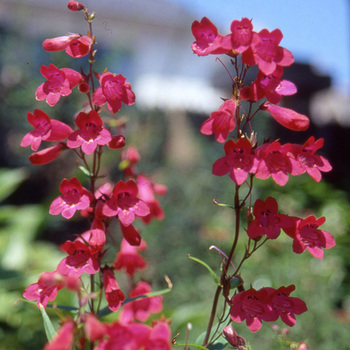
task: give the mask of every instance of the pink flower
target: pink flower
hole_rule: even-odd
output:
[[[94,229],[86,232],[83,236],[83,238],[78,238],[73,241],[66,241],[60,248],[69,255],[61,261],[56,270],[64,275],[76,275],[81,276],[83,272],[90,274],[96,273],[100,270],[99,261],[100,256],[105,243],[105,235],[103,231],[98,229]]]
[[[50,342],[45,345],[44,350],[71,350],[74,342],[74,329],[75,325],[73,321],[66,321],[61,327],[58,332],[55,336]]]
[[[46,101],[51,107],[55,105],[59,100],[61,96],[67,96],[71,94],[72,90],[82,79],[82,75],[79,73],[69,68],[65,68],[59,69],[51,63],[48,67],[42,64],[40,71],[43,76],[48,80],[43,83],[37,88],[36,93],[36,99],[40,101],[46,99]]]
[[[148,340],[145,344],[145,350],[171,350],[170,339],[171,341],[171,332],[169,326],[167,322],[162,320],[158,320],[155,324],[153,324],[151,331],[150,331]]]
[[[121,243],[121,249],[118,253],[116,258],[113,264],[116,270],[125,269],[126,273],[130,276],[135,274],[136,270],[140,269],[144,269],[146,267],[146,263],[144,259],[140,256],[138,252],[146,250],[146,242],[142,241],[140,246],[133,246],[128,243],[124,238]]]
[[[67,149],[66,145],[64,143],[60,143],[55,146],[43,149],[43,150],[34,153],[29,156],[29,158],[30,162],[34,165],[42,165],[47,164],[51,162],[56,159],[60,155],[63,150]]]
[[[79,129],[70,135],[67,141],[67,146],[70,148],[76,148],[81,146],[81,150],[86,154],[92,154],[96,149],[97,145],[105,145],[109,143],[112,139],[111,135],[109,131],[103,127],[103,122],[101,118],[95,110],[91,110],[88,114],[83,112],[79,113],[76,119],[76,123]]]
[[[122,74],[116,75],[109,72],[105,72],[107,73],[102,74],[99,80],[100,82],[100,87],[94,92],[93,97],[93,104],[98,106],[102,106],[107,103],[109,110],[113,113],[118,112],[121,108],[122,102],[127,105],[131,105],[135,103],[135,95],[131,89],[131,84],[127,82],[125,77]]]
[[[76,210],[83,210],[88,208],[90,204],[91,196],[89,192],[84,188],[76,177],[74,177],[69,180],[65,178],[61,183],[59,189],[62,194],[53,201],[48,212],[52,215],[57,215],[62,214],[63,218],[69,219],[75,214]]]
[[[134,319],[139,321],[144,322],[149,318],[151,313],[159,313],[163,309],[162,300],[163,300],[162,296],[156,296],[154,297],[147,297],[132,301],[124,305],[120,315],[120,321],[123,323],[129,323],[134,321]],[[136,286],[130,293],[128,297],[132,298],[144,295],[152,292],[150,285],[146,282],[140,281]]]
[[[281,287],[276,290],[272,288],[263,288],[269,292],[269,303],[273,309],[278,312],[282,320],[286,324],[291,327],[296,323],[295,314],[299,315],[307,311],[307,307],[304,301],[298,298],[288,296],[295,290],[295,285],[291,285],[287,287]]]
[[[241,21],[235,20],[231,23],[231,41],[233,50],[238,54],[243,52],[248,49],[250,45],[252,40],[252,36],[253,32],[252,33],[253,26],[251,22],[252,21],[247,18],[242,18],[242,20]]]
[[[291,145],[289,144],[282,145],[277,141],[270,143],[265,143],[258,147],[255,153],[259,163],[255,172],[257,178],[262,179],[266,179],[271,175],[273,179],[278,185],[283,186],[287,183],[289,177],[288,175],[289,173],[294,176],[302,174],[304,171],[304,169],[297,160],[295,160],[293,155],[291,152]]]
[[[265,202],[259,199],[257,199],[254,205],[253,213],[255,218],[249,225],[247,231],[248,236],[253,239],[263,236],[265,236],[270,239],[275,239],[279,236],[281,229],[288,228],[293,226],[294,222],[293,218],[283,214],[278,214],[278,205],[276,200],[272,197],[268,197]]]
[[[283,37],[282,33],[279,29],[275,29],[270,33],[266,28],[257,33],[253,33],[251,45],[247,50],[243,52],[242,59],[244,64],[251,65],[258,65],[260,70],[266,75],[270,75],[276,70],[277,66],[289,66],[295,61],[290,51],[278,46]]]
[[[330,233],[323,230],[317,229],[326,221],[325,217],[321,217],[317,220],[315,216],[311,215],[304,219],[297,219],[294,226],[290,228],[284,230],[289,236],[293,238],[293,252],[299,254],[303,253],[306,249],[314,256],[319,259],[322,259],[324,254],[322,248],[327,249],[331,248],[336,245],[334,238]]]
[[[109,217],[118,216],[120,221],[123,226],[127,227],[132,224],[135,219],[136,215],[141,216],[147,216],[150,212],[149,208],[145,202],[136,197],[138,193],[138,188],[136,183],[132,180],[129,180],[126,184],[124,181],[120,180],[115,186],[112,194],[110,199],[106,201],[106,202],[103,208],[103,214]]]
[[[303,145],[292,145],[292,152],[301,165],[306,169],[306,171],[315,181],[319,182],[322,178],[321,171],[326,172],[332,170],[332,167],[327,159],[321,156],[314,153],[323,146],[324,140],[323,138],[319,139],[316,142],[315,139],[312,135]]]
[[[225,144],[224,148],[225,152],[225,156],[219,159],[213,164],[212,173],[217,176],[222,176],[228,173],[230,174],[230,178],[238,185],[242,185],[246,180],[249,172],[252,168],[255,162],[255,158],[252,152],[252,148],[250,142],[245,138],[240,138],[237,142],[230,140]]]
[[[244,350],[246,342],[245,341],[243,337],[238,336],[232,326],[225,326],[223,330],[223,336],[228,342],[231,345],[239,350]]]
[[[112,270],[108,268],[107,268],[103,270],[103,284],[105,293],[106,301],[107,299],[109,309],[114,312],[118,310],[120,308],[121,304],[125,299],[125,297],[123,293],[120,289],[115,278],[114,274]]]
[[[155,198],[155,194],[165,194],[167,190],[165,186],[154,184],[152,180],[143,175],[139,175],[137,178],[138,187],[139,191],[139,198],[144,201],[148,206],[151,212],[146,216],[142,216],[142,221],[147,224],[154,218],[161,220],[164,218],[164,212],[160,205],[158,200]],[[161,192],[157,191],[161,187]]]
[[[57,295],[57,291],[61,289],[65,286],[64,280],[61,275],[61,274],[56,271],[51,272],[45,272],[40,275],[38,282],[32,284],[27,287],[23,293],[23,297],[28,300],[37,300],[37,305],[40,310],[40,304],[45,308],[49,301],[54,301]]]
[[[67,46],[71,40],[78,38],[82,35],[74,33],[69,33],[71,34],[63,36],[53,38],[45,39],[42,45],[45,50],[49,52],[54,52],[64,50]]]
[[[264,104],[262,109],[266,109],[278,123],[287,128],[294,131],[304,131],[308,129],[310,122],[307,116],[298,113],[290,109],[282,107],[269,104]]]
[[[201,127],[200,132],[205,135],[209,135],[214,134],[217,141],[221,143],[225,142],[228,136],[228,133],[234,130],[235,126],[235,119],[236,102],[233,100],[226,100],[221,106],[218,111],[211,113],[210,118],[205,121]]]
[[[69,126],[64,123],[57,120],[51,120],[49,116],[46,113],[39,109],[35,109],[34,113],[27,113],[28,122],[34,127],[34,130],[26,134],[23,138],[21,142],[21,147],[26,147],[30,145],[33,151],[37,151],[40,145],[42,140],[47,141],[62,141],[67,139],[67,138],[73,131]]]
[[[240,292],[232,297],[231,302],[231,319],[235,322],[242,322],[245,320],[248,328],[253,332],[257,331],[261,328],[262,324],[262,320],[267,321],[274,321],[278,318],[278,314],[272,308],[268,303],[268,295],[266,291],[262,290],[257,291],[251,287],[249,290]]]
[[[137,169],[136,165],[139,161],[140,159],[140,155],[138,151],[135,147],[131,146],[122,152],[121,156],[122,162],[120,163],[120,167],[125,177],[136,177],[137,173]]]
[[[103,339],[107,332],[107,328],[105,324],[100,322],[94,314],[86,314],[85,324],[85,328],[88,339],[92,342],[99,341]]]
[[[224,37],[219,34],[216,27],[207,17],[203,17],[200,22],[196,20],[192,24],[191,29],[194,36],[196,40],[191,46],[193,52],[199,56],[205,56],[209,54],[222,54],[232,52],[231,35]]]

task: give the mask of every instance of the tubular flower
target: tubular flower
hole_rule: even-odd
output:
[[[235,127],[235,119],[234,121],[236,106],[236,102],[233,100],[226,100],[217,111],[211,113],[210,118],[205,121],[202,125],[200,131],[202,134],[207,135],[215,134],[216,140],[221,143],[225,142],[228,136],[229,132],[233,131]]]
[[[55,105],[59,100],[61,96],[67,96],[71,94],[72,90],[82,79],[82,75],[74,70],[69,68],[65,68],[59,69],[51,63],[48,67],[42,64],[40,71],[43,76],[48,80],[43,83],[37,88],[36,93],[36,99],[40,101],[45,100],[51,107]]]
[[[72,347],[74,343],[74,329],[75,325],[73,321],[66,321],[61,327],[58,332],[50,342],[45,345],[44,350],[70,350]]]
[[[225,152],[225,156],[219,159],[213,164],[212,173],[218,176],[222,176],[229,173],[231,179],[238,185],[242,185],[246,180],[248,176],[248,172],[253,168],[255,162],[255,158],[252,152],[251,142],[245,138],[240,138],[237,142],[230,140],[225,144],[224,148]]]
[[[88,208],[90,204],[91,196],[89,192],[84,188],[76,177],[74,177],[69,180],[65,178],[60,185],[59,189],[62,194],[53,201],[48,212],[52,215],[57,215],[62,214],[63,218],[69,219],[75,214],[76,210],[83,210]]]
[[[248,65],[258,65],[260,70],[266,75],[272,74],[278,66],[289,66],[295,61],[290,51],[282,47],[278,46],[283,37],[282,33],[279,29],[275,29],[270,33],[266,28],[257,33],[253,33],[252,41],[250,46],[247,50],[243,52],[242,57],[243,62]]]
[[[76,148],[81,146],[81,150],[86,154],[90,154],[94,152],[98,145],[105,145],[109,143],[112,139],[110,131],[103,127],[103,122],[101,118],[95,110],[91,110],[88,114],[83,112],[79,113],[76,119],[76,123],[79,129],[70,135],[67,141],[67,147],[72,148]]]
[[[241,21],[235,20],[231,23],[231,33],[232,31],[231,38],[232,48],[234,52],[238,54],[243,52],[248,49],[250,45],[252,40],[252,36],[253,32],[252,33],[253,26],[251,22],[252,21],[247,18],[242,18],[242,20]]]
[[[306,249],[314,256],[319,259],[323,258],[324,253],[322,248],[327,249],[331,248],[336,245],[334,238],[330,233],[323,230],[317,228],[322,225],[326,221],[325,217],[321,217],[317,219],[313,214],[304,219],[295,219],[295,225],[284,230],[289,236],[293,238],[293,252],[299,254],[303,253]]]
[[[47,164],[58,158],[62,151],[68,148],[66,146],[64,143],[60,143],[55,146],[43,149],[43,150],[33,153],[29,156],[29,158],[30,162],[34,165],[42,165]]]
[[[118,216],[121,223],[124,227],[129,227],[135,219],[136,215],[141,216],[147,216],[150,212],[148,205],[143,201],[136,197],[138,193],[138,188],[136,183],[132,180],[130,180],[126,183],[121,180],[115,185],[111,198],[107,200],[103,208],[103,214],[109,217]]]
[[[27,113],[28,122],[34,127],[34,130],[26,134],[23,138],[21,144],[22,147],[26,147],[30,145],[33,151],[37,151],[40,145],[42,140],[47,141],[62,141],[67,139],[67,138],[73,131],[69,126],[64,123],[57,120],[52,120],[46,113],[39,109],[35,109],[33,113]]]
[[[120,289],[116,280],[114,274],[112,270],[108,268],[107,268],[103,270],[103,282],[106,300],[107,300],[109,309],[114,312],[118,310],[120,308],[121,304],[125,299],[125,297],[123,293]]]
[[[92,99],[94,104],[98,106],[102,106],[107,103],[108,109],[113,113],[118,112],[121,108],[122,102],[127,105],[131,105],[135,103],[135,95],[131,88],[131,84],[127,82],[125,77],[122,74],[116,75],[109,72],[105,72],[107,73],[102,74],[99,80],[100,82],[100,86],[94,93]]]

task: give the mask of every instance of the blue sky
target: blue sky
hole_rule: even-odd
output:
[[[183,5],[194,15],[194,19],[200,19],[204,16],[208,17],[218,28],[221,34],[227,34],[232,20],[244,17],[252,18],[255,31],[265,28],[271,30],[277,28],[281,30],[284,36],[280,45],[290,50],[298,61],[312,64],[318,72],[332,76],[333,87],[346,93],[350,93],[350,2],[345,0],[241,0],[170,0],[171,2]]]

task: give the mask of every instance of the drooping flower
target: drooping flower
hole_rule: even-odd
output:
[[[232,31],[231,37],[232,49],[238,54],[243,52],[248,49],[250,45],[252,40],[252,36],[253,32],[252,33],[253,26],[251,22],[252,21],[247,18],[242,18],[242,20],[241,21],[235,20],[231,23],[231,33]]]
[[[109,309],[114,312],[118,310],[120,308],[121,304],[125,299],[125,297],[118,284],[114,275],[113,271],[109,268],[105,268],[104,270],[103,268],[103,283],[106,300],[107,300]]]
[[[30,162],[34,165],[42,165],[47,164],[58,158],[62,151],[68,148],[66,146],[64,143],[59,143],[55,146],[53,146],[31,154],[29,157]]]
[[[131,88],[131,84],[127,82],[125,77],[121,74],[117,75],[107,72],[102,74],[99,80],[100,82],[100,87],[94,92],[92,100],[94,104],[98,106],[102,106],[107,103],[108,109],[113,113],[118,112],[121,108],[122,102],[127,105],[131,105],[135,103],[135,95]]]
[[[129,323],[134,321],[135,319],[139,321],[144,322],[148,319],[151,313],[156,313],[160,312],[163,308],[162,300],[163,300],[162,296],[156,296],[152,297],[147,297],[132,301],[124,305],[120,315],[120,321],[123,323]],[[135,288],[130,292],[129,297],[132,298],[144,295],[152,292],[150,285],[146,282],[141,281],[137,284]]]
[[[263,288],[269,292],[269,303],[273,309],[277,311],[282,321],[291,327],[296,323],[295,314],[299,315],[307,311],[307,307],[304,301],[298,298],[288,296],[295,290],[295,285],[291,285],[287,287],[281,287],[277,289],[271,288]]]
[[[321,138],[316,141],[313,135],[302,145],[292,144],[292,152],[296,158],[299,162],[304,167],[306,171],[315,181],[319,182],[322,177],[321,171],[326,172],[332,170],[332,167],[327,159],[321,156],[314,153],[323,146],[324,140],[325,139]]]
[[[293,239],[293,252],[299,254],[303,253],[306,249],[314,256],[319,259],[322,259],[324,254],[323,249],[327,249],[332,248],[336,244],[333,236],[329,232],[322,230],[318,229],[319,226],[323,225],[326,220],[324,216],[317,219],[313,214],[304,219],[299,219],[295,221],[295,226],[283,230]]]
[[[57,291],[63,288],[65,285],[64,281],[61,275],[56,271],[51,272],[45,272],[41,274],[37,282],[30,285],[26,288],[23,294],[24,298],[32,301],[37,300],[37,305],[40,310],[40,304],[45,308],[49,301],[54,301],[57,295]]]
[[[82,75],[74,70],[69,68],[65,68],[59,69],[51,63],[49,66],[42,65],[40,71],[43,76],[48,80],[43,83],[37,88],[36,93],[36,99],[40,101],[45,100],[51,107],[55,105],[59,100],[61,96],[67,96],[71,94],[72,90],[82,79]]]
[[[73,321],[69,320],[64,322],[64,323],[61,327],[58,332],[50,342],[45,345],[44,350],[71,350],[74,342],[74,329],[75,325]]]
[[[272,308],[268,303],[268,294],[265,290],[260,290],[256,291],[255,289],[251,288],[249,290],[243,291],[236,294],[232,297],[231,302],[231,312],[230,310],[231,319],[235,322],[241,322],[246,321],[247,326],[252,332],[256,332],[261,328],[262,324],[262,320],[270,322],[270,321],[274,321],[278,318],[278,314]]]
[[[227,53],[232,52],[231,36],[229,35],[224,37],[220,34],[218,32],[217,28],[207,17],[203,17],[200,22],[196,20],[193,22],[191,27],[192,33],[196,40],[191,46],[193,52],[199,56],[205,56],[211,54],[223,54]]]
[[[76,210],[83,210],[88,208],[91,200],[91,196],[89,192],[84,188],[76,177],[74,177],[69,180],[65,178],[61,183],[59,189],[62,194],[53,201],[48,212],[52,215],[57,215],[62,214],[63,218],[69,219],[75,214]]]
[[[254,239],[263,236],[265,236],[270,239],[276,239],[280,234],[281,228],[288,228],[293,226],[294,222],[293,218],[283,214],[278,214],[278,205],[276,199],[272,197],[269,197],[264,201],[257,199],[254,205],[253,213],[255,218],[248,226],[247,233],[250,238]]]
[[[260,70],[266,75],[270,75],[276,70],[277,66],[289,66],[295,61],[290,51],[282,47],[278,46],[283,37],[282,33],[279,29],[275,29],[270,33],[266,28],[257,33],[253,33],[252,41],[250,46],[247,50],[243,52],[242,57],[243,63],[250,65],[258,65]]]
[[[115,260],[113,264],[116,270],[125,269],[126,273],[130,276],[135,274],[136,270],[140,269],[144,269],[146,267],[146,263],[144,259],[139,255],[139,251],[144,251],[146,248],[146,243],[142,239],[140,246],[133,246],[128,243],[124,238],[121,243],[121,248],[117,255]]]
[[[228,136],[229,132],[233,131],[235,127],[235,119],[234,121],[236,106],[236,102],[230,99],[225,101],[216,112],[211,113],[210,118],[205,121],[201,127],[200,132],[205,135],[209,135],[214,134],[217,141],[221,143],[225,142]]]
[[[66,140],[73,131],[68,125],[62,122],[57,120],[53,120],[43,111],[39,109],[35,109],[33,113],[27,113],[27,117],[28,121],[35,129],[26,134],[23,138],[21,142],[21,147],[26,147],[30,145],[33,151],[37,151],[42,141],[61,141]]]
[[[255,172],[257,178],[262,179],[266,179],[271,176],[278,185],[283,186],[287,183],[289,177],[288,174],[295,176],[304,173],[304,169],[297,160],[295,160],[294,156],[291,152],[291,145],[289,144],[281,145],[277,140],[271,143],[267,143],[263,144],[257,148],[255,153],[257,158],[259,162],[257,168]]]
[[[63,50],[72,57],[77,58],[82,57],[89,54],[93,41],[90,37],[86,36],[82,36],[79,34],[74,33],[70,33],[69,35],[57,37],[53,38],[45,39],[43,43],[43,48],[47,51],[51,52],[55,52]]]
[[[262,109],[267,110],[278,123],[287,128],[294,131],[304,131],[308,129],[310,122],[308,117],[288,108],[278,106],[266,103],[265,103]]]
[[[236,142],[232,140],[227,141],[224,147],[225,152],[225,156],[219,159],[213,164],[212,173],[217,176],[221,176],[225,175],[229,173],[231,179],[238,185],[242,185],[246,181],[248,174],[254,165],[255,158],[252,152],[252,148],[251,144],[247,138],[241,138]]]
[[[145,202],[137,198],[138,190],[137,184],[132,180],[125,182],[121,180],[115,185],[111,198],[107,200],[103,208],[103,214],[109,217],[118,216],[120,221],[123,226],[127,227],[132,224],[136,216],[147,216],[150,212],[149,208]]]
[[[80,112],[76,118],[76,123],[79,129],[70,135],[67,141],[67,146],[70,148],[74,148],[81,147],[81,149],[85,154],[89,154],[93,153],[96,149],[97,145],[105,145],[109,143],[112,139],[110,131],[103,127],[103,122],[100,116],[95,110],[92,110],[88,113]]]

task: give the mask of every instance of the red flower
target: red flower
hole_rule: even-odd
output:
[[[250,65],[258,65],[260,70],[266,75],[270,75],[276,70],[277,66],[289,66],[295,61],[290,51],[278,46],[283,37],[282,33],[279,29],[275,29],[270,33],[266,28],[257,33],[253,33],[251,45],[248,50],[244,51],[242,57],[243,63]]]
[[[43,47],[46,51],[53,52],[64,50],[66,51],[66,53],[75,58],[82,57],[89,54],[93,41],[90,37],[85,36],[81,36],[80,34],[71,33],[71,34],[64,36],[57,37],[44,40]]]
[[[171,332],[169,326],[167,322],[162,320],[158,320],[155,324],[153,324],[152,328],[149,334],[149,338],[147,342],[145,344],[145,350],[171,350],[170,339],[171,341]]]
[[[200,132],[205,135],[210,135],[214,133],[217,141],[221,143],[225,142],[228,136],[228,133],[234,130],[235,126],[235,119],[234,121],[236,106],[236,102],[233,100],[226,100],[219,109],[218,111],[211,113],[210,118],[205,121],[201,127]]]
[[[129,177],[136,177],[137,173],[137,169],[136,165],[139,161],[140,160],[140,156],[138,150],[134,147],[131,146],[122,152],[121,157],[122,160],[119,166],[123,172],[124,176]]]
[[[162,296],[156,296],[154,297],[146,297],[138,300],[132,301],[124,305],[120,315],[120,321],[123,323],[129,323],[134,321],[134,319],[139,321],[144,322],[148,319],[151,313],[156,313],[160,312],[163,308],[162,301],[163,300]],[[146,282],[141,281],[137,284],[135,289],[130,292],[129,297],[132,298],[144,295],[152,292],[150,285]]]
[[[94,274],[100,270],[99,262],[99,258],[105,243],[105,234],[102,230],[95,229],[88,231],[80,237],[73,241],[66,241],[60,248],[69,255],[58,264],[57,271],[65,275],[69,275],[73,274],[81,276],[83,272],[90,274]]]
[[[73,321],[66,321],[61,327],[58,332],[55,336],[50,342],[45,345],[44,350],[69,350],[72,348],[74,341],[74,329],[75,325]]]
[[[84,188],[76,177],[74,177],[69,180],[65,178],[61,183],[59,189],[62,194],[53,201],[48,212],[52,215],[57,215],[62,214],[63,218],[69,219],[75,214],[76,210],[83,210],[88,208],[90,204],[91,196],[89,192]]]
[[[231,314],[231,319],[235,322],[242,322],[246,320],[247,327],[253,332],[257,331],[261,328],[262,324],[262,320],[267,321],[275,321],[278,317],[277,313],[268,303],[268,293],[262,289],[262,290],[257,291],[251,287],[249,290],[240,292],[240,293],[234,295],[231,300],[232,307],[230,312]]]
[[[287,128],[294,131],[304,131],[308,129],[310,122],[307,116],[298,113],[290,109],[282,107],[269,104],[264,104],[262,109],[266,109],[278,123]]]
[[[54,301],[57,295],[57,291],[63,288],[65,284],[61,274],[56,271],[51,272],[45,272],[40,275],[38,282],[32,284],[27,287],[23,293],[23,297],[28,300],[37,300],[37,305],[40,310],[40,304],[45,308],[49,301]]]
[[[281,287],[276,290],[272,288],[262,288],[268,291],[269,295],[269,303],[273,309],[278,312],[282,320],[286,324],[291,327],[296,323],[295,314],[300,315],[308,310],[305,302],[298,298],[288,296],[295,290],[295,285],[291,285],[287,287]]]
[[[321,217],[317,220],[315,216],[311,215],[304,219],[297,219],[294,226],[290,228],[284,229],[284,230],[289,236],[293,238],[293,252],[299,254],[303,253],[307,249],[314,256],[319,259],[322,259],[324,253],[322,248],[327,249],[332,248],[336,244],[333,236],[328,232],[318,229],[326,220],[325,217]]]
[[[72,11],[79,11],[84,9],[85,8],[83,4],[77,1],[71,0],[70,0],[67,5],[68,9],[70,9]]]
[[[88,339],[92,342],[99,341],[103,339],[107,332],[107,328],[105,324],[100,322],[94,314],[86,314],[85,327],[86,332]]]
[[[192,24],[191,29],[194,36],[196,40],[191,46],[193,52],[199,56],[205,56],[209,54],[222,54],[232,52],[231,35],[224,37],[219,34],[216,27],[207,17],[203,17],[200,22],[196,20]]]
[[[112,270],[108,268],[107,268],[103,270],[103,282],[106,299],[107,300],[109,309],[114,312],[118,310],[120,308],[121,304],[125,299],[125,297],[123,293],[120,289],[115,278],[114,274]]]
[[[69,126],[64,123],[57,120],[51,120],[49,116],[43,111],[39,109],[35,109],[34,113],[27,113],[28,122],[34,127],[34,130],[26,134],[23,138],[21,142],[21,147],[26,147],[30,145],[33,151],[37,151],[40,145],[42,140],[47,141],[62,141],[66,139],[73,131]]]
[[[232,326],[225,326],[222,333],[224,338],[228,341],[228,343],[239,350],[244,350],[246,342],[245,341],[243,337],[238,336]]]
[[[46,101],[51,107],[55,105],[59,100],[61,96],[67,96],[71,94],[72,90],[82,79],[82,75],[79,73],[69,68],[65,68],[59,69],[51,63],[48,67],[42,64],[40,71],[43,76],[48,80],[43,83],[37,88],[36,93],[36,99],[41,101],[46,99]]]
[[[76,123],[80,130],[73,132],[69,137],[67,141],[67,146],[70,148],[76,148],[81,146],[81,150],[86,154],[90,154],[94,152],[98,144],[99,145],[105,145],[109,143],[112,139],[111,135],[109,131],[103,127],[103,122],[101,118],[95,110],[91,110],[88,114],[83,112],[79,113],[76,119]]]
[[[113,264],[116,270],[125,269],[127,274],[130,276],[134,275],[137,269],[143,269],[146,267],[146,263],[144,259],[137,253],[140,251],[144,251],[146,248],[146,242],[142,241],[140,246],[133,246],[128,243],[124,238],[121,243],[121,249],[116,258]]]
[[[64,143],[60,143],[55,146],[43,149],[43,150],[34,153],[29,156],[29,158],[30,162],[34,165],[42,165],[47,164],[56,159],[60,155],[63,150],[67,149],[66,145]]]
[[[109,110],[114,113],[118,112],[121,108],[122,102],[127,105],[131,105],[135,103],[135,95],[131,89],[131,84],[127,82],[125,77],[122,74],[116,75],[109,72],[105,72],[107,73],[102,74],[99,80],[100,82],[100,87],[94,92],[93,97],[93,104],[98,106],[102,106],[107,103]]]
[[[247,18],[242,18],[242,20],[241,21],[235,20],[231,23],[231,41],[233,50],[238,54],[243,52],[248,49],[250,45],[252,40],[252,36],[253,32],[252,33],[253,26],[251,22],[252,21]]]
[[[323,138],[319,139],[316,142],[315,139],[312,135],[303,145],[292,145],[292,152],[296,158],[299,162],[304,167],[306,171],[315,181],[319,182],[322,176],[321,171],[327,172],[333,169],[332,167],[327,159],[321,156],[314,153],[323,146],[324,140]]]
[[[228,173],[230,174],[230,178],[238,185],[242,185],[246,181],[248,174],[252,168],[255,162],[255,158],[252,152],[252,148],[250,142],[245,138],[240,138],[237,142],[230,140],[225,144],[224,148],[225,152],[225,156],[219,159],[213,164],[212,173],[217,176],[222,176]]]
[[[272,197],[268,197],[265,202],[259,199],[256,200],[253,211],[255,219],[248,225],[247,233],[250,238],[254,239],[258,237],[265,236],[270,239],[275,239],[279,236],[281,228],[288,228],[293,226],[294,222],[293,218],[283,214],[278,214],[278,205],[276,200]]]
[[[273,179],[278,185],[283,186],[287,183],[289,177],[288,173],[295,176],[303,173],[304,169],[297,160],[295,160],[293,155],[291,152],[291,148],[292,148],[290,144],[281,145],[278,141],[275,141],[271,143],[266,143],[257,148],[256,152],[256,156],[259,161],[256,171],[251,171],[256,173],[256,177],[260,179],[266,179],[271,175]]]
[[[150,211],[146,203],[136,197],[138,193],[138,188],[136,183],[132,180],[129,180],[126,184],[124,181],[120,180],[115,186],[111,197],[105,204],[103,208],[103,214],[109,217],[114,216],[118,216],[120,221],[123,226],[127,227],[132,224],[135,219],[136,215],[140,216],[144,216],[149,215]]]

